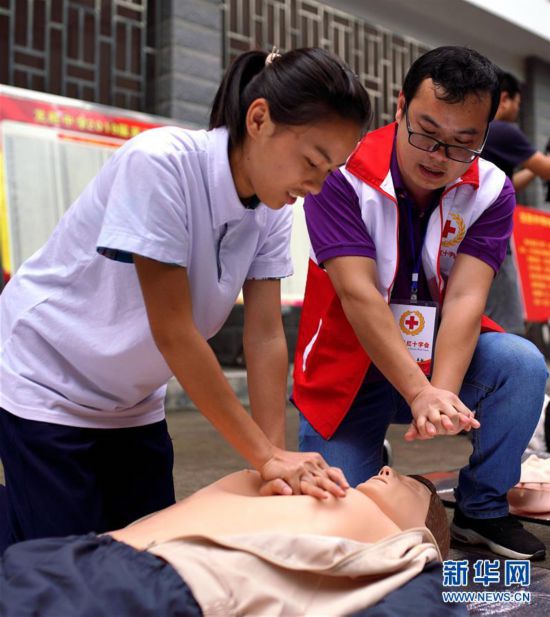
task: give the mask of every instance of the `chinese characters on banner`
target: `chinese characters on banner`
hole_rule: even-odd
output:
[[[514,225],[513,240],[524,305],[525,320],[535,322],[544,322],[550,319],[550,213],[517,205],[514,215]]]
[[[127,140],[146,130],[167,123],[164,119],[149,115],[7,86],[0,85],[0,288],[26,259],[44,244],[60,218],[111,154]]]

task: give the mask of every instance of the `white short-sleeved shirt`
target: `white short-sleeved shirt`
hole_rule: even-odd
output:
[[[231,310],[246,278],[284,278],[292,273],[289,243],[292,217],[289,205],[276,212],[261,204],[254,210],[246,209],[238,198],[229,166],[227,130],[191,131],[172,126],[147,131],[126,143],[111,158],[66,213],[44,247],[23,264],[0,297],[1,370],[0,406],[19,417],[73,426],[108,428],[146,425],[164,418],[165,385],[172,373],[153,341],[135,268],[132,262],[132,253],[187,268],[192,296],[194,322],[206,339],[218,332]]]

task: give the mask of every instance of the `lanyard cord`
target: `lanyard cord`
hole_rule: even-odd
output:
[[[419,274],[421,265],[422,253],[425,238],[425,234],[422,238],[422,242],[417,255],[416,250],[416,245],[414,237],[414,232],[412,214],[412,206],[409,202],[407,209],[408,216],[410,244],[413,261],[413,266],[411,278],[411,285],[410,300],[415,303],[418,299],[418,290]]]

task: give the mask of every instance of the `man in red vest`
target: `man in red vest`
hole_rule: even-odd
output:
[[[468,465],[461,470],[456,494],[457,508],[451,531],[462,542],[487,544],[494,552],[516,559],[541,559],[546,547],[508,514],[507,492],[519,479],[522,454],[534,430],[542,405],[547,372],[543,356],[530,342],[508,333],[482,315],[491,282],[503,259],[511,232],[515,196],[512,184],[501,170],[479,157],[499,101],[498,77],[494,65],[479,53],[463,47],[441,47],[421,56],[410,68],[398,100],[396,122],[366,135],[344,166],[330,173],[320,194],[306,196],[305,209],[312,250],[295,361],[293,401],[301,413],[300,449],[320,451],[330,465],[341,467],[352,487],[377,473],[382,463],[382,443],[390,422],[410,424],[404,438],[414,440],[473,429],[473,452]]]

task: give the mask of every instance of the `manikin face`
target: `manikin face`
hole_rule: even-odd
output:
[[[474,150],[481,148],[486,131],[491,102],[489,93],[468,95],[463,102],[449,103],[437,98],[436,94],[443,94],[442,90],[433,84],[431,79],[427,78],[420,85],[408,108],[408,117],[411,130],[431,136],[446,144],[461,146]],[[405,115],[405,100],[403,94],[399,95],[396,117],[398,124],[396,147],[398,163],[406,187],[416,199],[420,199],[454,181],[466,171],[471,163],[458,162],[447,158],[443,147],[434,152],[427,152],[410,145]]]
[[[374,501],[383,512],[402,530],[410,528],[424,526],[430,504],[431,494],[429,488],[413,478],[399,474],[390,467],[384,465],[378,475],[374,476],[367,481],[357,486],[356,489]]]
[[[252,103],[247,119],[248,134],[243,147],[244,156],[240,167],[241,171],[233,169],[235,181],[239,195],[254,194],[270,208],[277,209],[295,202],[296,198],[318,193],[329,173],[344,163],[360,138],[360,129],[355,123],[336,117],[312,124],[296,126],[277,125],[272,122],[269,116],[269,108],[262,98]]]

